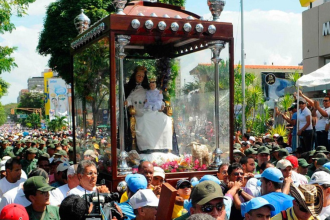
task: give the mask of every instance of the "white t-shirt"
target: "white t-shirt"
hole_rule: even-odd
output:
[[[319,218],[322,220],[323,220],[330,216],[330,206],[325,206],[327,207],[323,207],[321,213],[319,214]]]
[[[15,183],[11,183],[7,181],[6,177],[5,177],[0,180],[0,197],[4,196],[2,195],[4,194],[8,191],[20,185],[20,183],[25,182],[25,179],[22,179],[22,178],[16,182]]]
[[[312,130],[312,120],[311,111],[306,107],[301,111],[299,108],[298,123],[299,127],[298,128],[299,130],[305,126],[307,122],[306,117],[309,116],[310,116],[310,125],[305,129],[308,130]]]
[[[14,203],[19,204],[25,207],[31,204],[26,198],[22,187],[23,183],[22,182],[19,186],[14,188],[10,190],[4,194],[0,203],[0,212],[6,205]]]
[[[78,186],[72,189],[68,192],[67,196],[72,195],[77,195],[82,197],[82,196],[86,194],[84,193],[88,194],[91,194],[95,192],[96,192],[96,187],[94,187],[92,191],[89,191],[83,188],[79,185]]]
[[[325,117],[321,115],[321,114],[318,110],[316,111],[317,119],[318,119],[316,124],[315,127],[316,131],[320,131],[325,130],[326,122],[330,115],[330,107],[326,108],[321,108],[326,111],[328,115],[328,117]]]
[[[63,185],[50,192],[50,196],[51,194],[53,198],[54,199],[50,201],[50,205],[57,206],[59,206],[62,202],[67,196],[67,195],[70,190],[70,187],[69,189],[68,184],[64,184],[66,185]]]

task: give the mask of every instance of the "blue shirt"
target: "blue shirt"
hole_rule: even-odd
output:
[[[296,112],[294,113],[293,114],[291,120],[296,120],[296,125],[293,126],[293,130],[292,135],[296,135],[297,133],[297,112]]]
[[[124,214],[128,217],[128,220],[134,219],[136,218],[136,214],[135,216],[134,211],[132,207],[129,203],[129,200],[128,200],[125,202],[117,204],[121,209]]]
[[[276,214],[280,213],[280,212],[292,207],[294,198],[290,196],[280,192],[273,192],[262,196],[261,197],[265,199],[271,204],[275,207],[275,211],[271,211],[271,217],[275,216]]]

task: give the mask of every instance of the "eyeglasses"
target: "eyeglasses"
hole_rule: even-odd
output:
[[[180,184],[179,189],[191,188],[191,185],[187,185],[189,184],[185,185],[181,185]]]
[[[296,202],[298,205],[299,206],[299,210],[303,212],[308,213],[308,210],[304,207],[298,202],[297,203],[297,199]]]
[[[299,105],[305,104],[306,103],[300,102],[299,101]]]
[[[328,102],[330,100],[323,100],[323,102]]]
[[[238,175],[242,176],[245,174],[242,172],[236,172],[232,174],[236,175],[234,176],[240,176]]]
[[[223,208],[223,203],[221,202],[219,203],[215,204],[217,205],[206,204],[201,207],[202,212],[207,213],[209,213],[213,211],[214,207],[219,211],[221,211]]]
[[[90,172],[88,173],[84,173],[88,176],[92,176],[94,174],[96,176],[99,174],[96,172]]]

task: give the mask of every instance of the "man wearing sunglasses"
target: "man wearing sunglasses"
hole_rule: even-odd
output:
[[[190,211],[191,215],[197,213],[203,213],[211,215],[211,216],[217,220],[222,220],[226,218],[226,214],[224,202],[223,200],[226,199],[223,195],[221,188],[218,184],[213,181],[207,180],[196,185],[193,189],[190,197],[192,205],[190,209]]]
[[[328,96],[327,96],[323,98],[323,108],[321,107],[319,102],[318,101],[314,101],[314,105],[315,107],[312,112],[312,116],[315,117],[317,117],[317,121],[315,126],[316,134],[316,146],[326,146],[329,151],[328,140],[327,142],[328,137],[328,133],[329,132],[325,131],[326,122],[330,115],[330,101]]]

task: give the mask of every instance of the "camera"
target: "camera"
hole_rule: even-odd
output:
[[[119,194],[117,192],[109,193],[100,193],[96,192],[96,193],[82,195],[88,207],[88,204],[92,204],[93,207],[91,212],[85,214],[85,219],[88,220],[98,220],[109,219],[109,220],[115,217],[119,220],[124,219],[126,219],[126,217],[122,217],[118,210],[117,210],[115,206],[115,202],[119,202],[120,198]],[[101,217],[104,216],[105,218]]]

